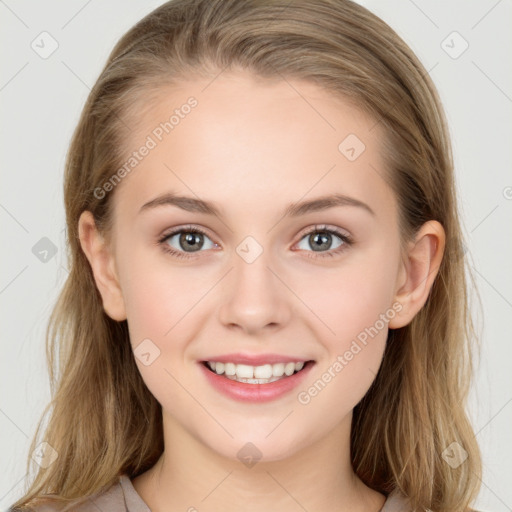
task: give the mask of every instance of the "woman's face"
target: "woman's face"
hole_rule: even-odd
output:
[[[124,176],[114,188],[113,260],[138,368],[149,390],[162,405],[165,429],[184,430],[217,453],[232,458],[250,441],[267,461],[280,459],[312,445],[337,429],[348,428],[352,410],[372,384],[381,362],[390,321],[401,307],[394,299],[402,277],[396,199],[385,181],[379,143],[381,134],[374,121],[315,85],[299,81],[267,82],[241,72],[186,83],[163,91],[160,100],[131,121]],[[235,384],[225,376],[213,377],[203,361],[243,361],[242,357],[263,357],[256,366],[286,362],[315,361],[294,377],[286,377],[275,384]],[[195,227],[205,234],[189,233]],[[281,391],[264,392],[283,385]]]

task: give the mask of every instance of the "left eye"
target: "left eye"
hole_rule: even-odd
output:
[[[347,246],[351,245],[351,238],[347,235],[345,235],[335,230],[324,228],[326,227],[315,227],[315,229],[308,232],[300,241],[298,247],[300,249],[309,249],[303,245],[308,245],[314,249],[308,252],[320,252],[319,257],[327,256],[331,256],[344,250]],[[339,240],[338,244],[333,246],[333,236]]]

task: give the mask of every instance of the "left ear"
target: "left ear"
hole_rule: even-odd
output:
[[[445,232],[442,224],[437,221],[432,220],[425,223],[418,232],[414,241],[410,242],[407,253],[404,257],[397,278],[394,300],[402,305],[402,309],[390,320],[388,325],[390,329],[400,328],[410,323],[426,302],[442,261],[445,245]]]

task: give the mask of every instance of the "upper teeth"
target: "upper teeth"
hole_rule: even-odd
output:
[[[304,365],[304,362],[295,362],[270,364],[266,364],[259,366],[254,366],[242,364],[227,363],[208,361],[207,363],[210,368],[218,374],[220,375],[224,373],[228,376],[234,376],[235,374],[239,378],[256,378],[267,379],[273,377],[280,377],[284,374],[287,376],[291,376],[294,372],[302,369]]]

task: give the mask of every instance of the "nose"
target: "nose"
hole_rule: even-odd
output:
[[[285,284],[286,280],[274,268],[264,252],[254,261],[248,262],[237,254],[233,254],[233,268],[223,281],[221,304],[219,311],[219,318],[223,325],[231,329],[238,329],[248,334],[262,334],[270,329],[274,331],[283,328],[290,320],[292,311],[290,302],[294,297]]]

